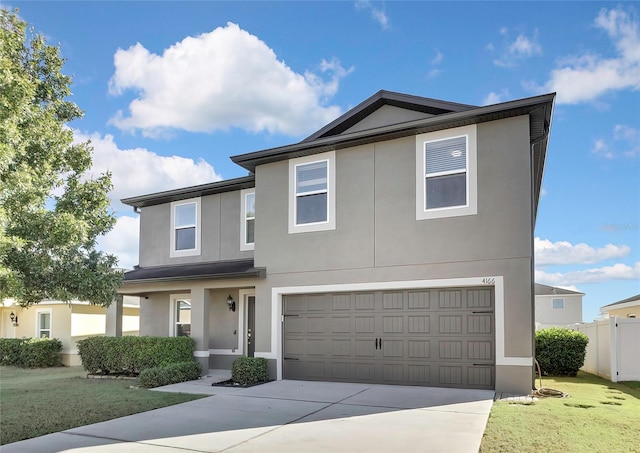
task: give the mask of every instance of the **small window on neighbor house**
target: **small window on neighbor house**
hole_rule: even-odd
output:
[[[564,309],[564,299],[560,298],[555,298],[553,299],[552,300],[552,308],[555,309]]]
[[[241,191],[241,207],[242,211],[241,228],[241,239],[240,250],[253,250],[255,242],[255,189],[246,189]]]
[[[196,198],[188,201],[175,202],[171,203],[171,243],[170,256],[175,257],[181,256],[198,255],[200,252],[200,199]]]
[[[38,324],[37,329],[37,338],[51,338],[51,312],[38,312],[37,319]]]

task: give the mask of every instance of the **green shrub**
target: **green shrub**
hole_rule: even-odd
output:
[[[25,368],[48,367],[53,367],[62,366],[61,357],[62,344],[60,340],[44,338],[40,339],[36,338],[22,338],[20,339],[0,339],[0,365],[5,365],[16,366]]]
[[[536,331],[535,338],[535,350],[536,358],[544,374],[559,376],[576,376],[578,370],[584,363],[588,338],[584,333],[564,328],[554,328],[544,329]]]
[[[168,365],[143,369],[139,375],[139,381],[140,385],[147,388],[151,388],[198,379],[202,371],[201,365],[195,361],[168,364]]]
[[[137,374],[145,369],[181,362],[193,361],[193,354],[195,347],[194,339],[187,337],[142,337],[127,336],[123,337],[91,337],[77,342],[80,358],[83,366],[89,373],[116,374],[120,373],[131,374]]]
[[[19,366],[20,360],[20,353],[21,345],[24,340],[23,339],[9,338],[0,338],[0,365],[11,366]]]
[[[232,379],[236,384],[243,385],[250,385],[262,382],[265,382],[269,380],[267,364],[266,358],[248,357],[242,356],[233,361],[232,368]]]

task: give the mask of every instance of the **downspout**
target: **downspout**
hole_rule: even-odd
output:
[[[133,206],[133,212],[137,214],[140,214],[141,212],[140,208],[137,206]]]
[[[547,139],[550,133],[550,125],[545,120],[543,133],[530,141],[530,166],[531,170],[530,187],[532,197],[531,210],[531,239],[530,250],[531,256],[530,261],[531,283],[530,293],[531,301],[531,317],[533,329],[533,334],[531,338],[533,356],[535,361],[535,267],[534,244],[535,224],[537,205],[534,206],[533,197],[535,189],[534,174],[534,147],[545,139]],[[535,389],[535,370],[532,362],[532,389]],[[538,200],[539,202],[540,194],[538,196]]]

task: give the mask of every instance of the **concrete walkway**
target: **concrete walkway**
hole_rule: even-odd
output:
[[[135,453],[192,451],[199,452],[400,452],[477,452],[493,402],[493,391],[297,381],[276,381],[245,389],[210,386],[212,381],[226,379],[226,375],[221,374],[196,381],[163,387],[156,390],[211,394],[207,398],[69,430],[3,446],[2,453],[27,452],[131,452]]]

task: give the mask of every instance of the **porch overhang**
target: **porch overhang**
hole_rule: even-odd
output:
[[[237,260],[163,266],[141,267],[129,271],[124,274],[124,283],[148,283],[208,279],[209,280],[216,279],[263,278],[266,276],[266,268],[258,268],[254,267],[254,259]]]

